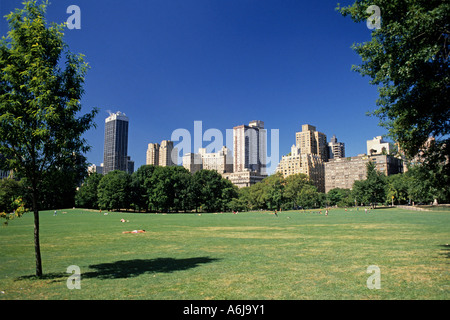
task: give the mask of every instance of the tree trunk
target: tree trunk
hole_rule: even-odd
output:
[[[34,244],[35,248],[36,266],[36,276],[41,277],[42,275],[42,265],[40,248],[39,231],[39,213],[37,201],[37,189],[33,190],[33,200],[34,222]]]

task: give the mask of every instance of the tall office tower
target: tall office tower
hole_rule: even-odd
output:
[[[319,156],[321,160],[325,162],[328,160],[327,139],[325,134],[320,132],[316,131],[316,127],[305,123],[302,127],[302,131],[296,133],[296,145],[300,150],[300,154],[314,154]]]
[[[159,155],[160,145],[157,143],[149,143],[146,155],[146,163],[147,165],[151,165],[158,166],[159,164]]]
[[[337,158],[341,158],[345,157],[345,144],[342,142],[338,142],[336,137],[334,134],[333,136],[328,144],[328,158],[331,159]]]
[[[116,113],[111,113],[110,116],[105,119],[105,134],[104,149],[103,174],[106,174],[111,171],[116,170],[128,171],[128,162],[130,161],[127,156],[128,138],[128,132],[129,120],[124,113],[119,111]]]
[[[266,174],[266,149],[267,133],[264,127],[264,121],[255,120],[250,122],[248,126],[244,125],[237,126],[233,128],[234,151],[233,156],[233,168],[234,172],[240,172],[248,170],[253,172],[257,172],[261,174]]]
[[[172,166],[177,165],[178,159],[178,152],[177,148],[174,148],[173,143],[173,141],[167,140],[163,140],[161,143],[159,150],[159,165],[162,166]]]

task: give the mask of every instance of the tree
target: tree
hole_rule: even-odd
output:
[[[138,207],[139,209],[143,209],[148,210],[150,206],[150,196],[152,189],[151,178],[156,167],[152,165],[143,165],[136,170],[132,175],[131,180],[132,178],[132,186],[134,195],[133,199],[134,205]]]
[[[98,204],[101,209],[116,210],[124,209],[128,209],[130,204],[130,196],[131,176],[127,173],[123,171],[118,170],[114,170],[109,172],[101,179],[98,185]]]
[[[82,185],[79,189],[76,195],[75,199],[75,203],[77,207],[85,208],[98,209],[98,186],[100,182],[104,175],[94,172],[87,177]]]
[[[54,208],[65,208],[75,206],[76,189],[82,182],[87,175],[87,167],[86,158],[81,155],[73,155],[72,161],[68,161],[65,165],[52,168],[49,168],[46,173],[45,178],[42,182],[40,190],[39,203],[38,207],[42,210],[46,210]],[[28,185],[28,179],[25,179],[25,185]]]
[[[284,197],[283,195],[285,186],[285,182],[283,177],[281,173],[276,173],[268,177],[263,180],[264,190],[264,196],[266,203],[267,208],[271,210],[279,210],[284,201]]]
[[[375,208],[376,204],[380,202],[384,204],[386,197],[386,176],[382,173],[376,170],[376,165],[371,160],[367,164],[367,177],[365,185],[368,202],[371,203],[373,208]]]
[[[7,178],[9,179],[0,179],[0,212],[11,213],[15,208],[15,200],[23,196],[23,188],[22,183],[13,179]]]
[[[189,187],[192,182],[192,176],[189,171],[185,168],[181,166],[172,166],[168,167],[171,173],[172,186],[173,194],[173,201],[171,205],[173,210],[177,212],[177,211],[182,210],[186,211],[192,207],[192,197]]]
[[[231,184],[231,182],[223,178],[217,171],[211,170],[200,170],[195,172],[192,178],[192,187],[193,203],[196,209],[201,208],[201,210],[208,212],[222,211],[226,208],[228,203],[232,198],[237,197],[237,191]]]
[[[221,202],[222,202],[220,210],[225,211],[230,209],[229,205],[231,201],[235,201],[234,204],[235,205],[237,204],[236,208],[241,208],[239,209],[243,211],[244,203],[239,201],[239,198],[238,187],[236,186],[230,181],[226,179],[222,178],[221,183],[222,190],[221,199],[222,197]]]
[[[358,203],[362,203],[371,204],[374,209],[376,204],[380,202],[385,202],[386,198],[386,176],[382,173],[376,170],[376,165],[371,160],[366,165],[367,169],[366,180],[358,180],[354,182],[353,187],[352,196],[356,199]]]
[[[386,199],[388,203],[395,203],[400,204],[406,202],[408,199],[408,179],[407,175],[403,174],[394,174],[396,175],[391,175],[387,177],[386,193],[387,199]]]
[[[286,177],[285,180],[284,197],[286,201],[287,206],[284,206],[285,209],[290,209],[295,208],[299,206],[298,200],[301,190],[307,185],[312,185],[312,183],[309,179],[307,175],[303,174],[296,174]]]
[[[173,196],[174,196],[172,175],[169,167],[164,167],[158,166],[155,167],[152,175],[150,178],[149,183],[151,186],[151,190],[149,194],[149,202],[150,208],[151,210],[163,212],[161,211],[168,212],[173,204]]]
[[[366,186],[366,180],[357,180],[353,182],[352,191],[352,198],[354,198],[358,205],[365,204],[369,202],[366,192],[365,184]]]
[[[249,210],[260,209],[267,209],[266,197],[265,188],[265,184],[261,182],[262,183],[257,183],[248,187],[244,188],[248,190],[248,194],[246,194],[246,197],[248,205]]]
[[[442,173],[443,167],[438,165],[433,169],[426,165],[420,165],[411,166],[411,168],[404,174],[407,179],[408,187],[408,194],[410,201],[428,203],[438,200],[438,202],[446,201],[450,201],[450,191],[448,186],[443,186],[442,180],[448,180],[449,178],[446,173]],[[441,169],[441,172],[437,171]]]
[[[327,201],[328,205],[332,206],[337,205],[341,207],[351,206],[354,202],[354,200],[351,195],[351,190],[349,189],[336,188],[329,190],[329,191],[326,196]]]
[[[322,204],[322,198],[316,187],[312,185],[305,185],[301,190],[299,194],[298,193],[297,201],[298,205],[299,205],[304,208],[316,208],[321,206]]]
[[[389,129],[389,134],[400,146],[408,158],[412,158],[421,152],[426,141],[431,136],[436,137],[436,145],[422,156],[435,163],[437,162],[446,167],[444,172],[438,171],[438,174],[444,173],[449,177],[450,165],[450,101],[449,40],[450,26],[450,1],[398,0],[358,0],[349,6],[336,8],[345,16],[349,15],[356,22],[365,22],[373,12],[366,12],[369,6],[376,5],[381,9],[381,28],[372,31],[372,40],[361,44],[354,44],[353,49],[362,57],[362,64],[352,68],[364,76],[368,76],[372,79],[370,83],[378,86],[379,97],[375,103],[379,108],[371,113],[381,119],[381,125]]]
[[[7,37],[3,37],[0,42],[0,152],[4,157],[3,167],[14,169],[19,177],[25,177],[30,186],[32,198],[32,207],[34,214],[34,238],[37,276],[42,276],[42,266],[39,237],[39,209],[40,190],[48,175],[58,168],[62,169],[73,166],[74,157],[90,150],[82,134],[94,125],[93,120],[97,110],[78,117],[77,115],[81,110],[80,100],[83,93],[84,77],[88,68],[82,56],[69,51],[63,40],[63,25],[52,24],[48,26],[44,16],[46,11],[47,2],[39,5],[34,1],[25,1],[23,9],[17,9],[6,16],[9,24],[9,31]]]

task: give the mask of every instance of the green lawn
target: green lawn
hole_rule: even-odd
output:
[[[362,211],[334,209],[326,216],[317,212],[281,212],[277,217],[270,213],[208,214],[165,214],[101,213],[78,209],[58,210],[57,216],[53,216],[53,211],[41,212],[41,247],[45,277],[38,280],[34,275],[33,216],[29,213],[0,229],[0,299],[325,299],[450,299],[450,214],[443,212],[424,212],[395,209],[378,209],[366,214]],[[81,289],[68,290],[66,284],[69,275],[66,270],[72,264],[81,268]],[[370,275],[366,272],[369,265],[379,266],[381,273],[381,289],[368,289],[366,283]],[[147,229],[146,234],[122,234],[122,230]],[[120,223],[121,218],[130,222]]]

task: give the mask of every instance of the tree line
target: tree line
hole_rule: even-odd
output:
[[[96,173],[90,174],[77,192],[75,199],[76,206],[81,207],[98,209],[115,210],[129,209],[137,211],[152,212],[166,212],[211,211],[227,211],[229,201],[237,196],[238,190],[229,180],[223,179],[221,175],[215,171],[209,170],[201,170],[192,175],[185,167],[177,166],[164,167],[149,165],[144,165],[132,174],[116,170],[104,175]]]
[[[261,182],[251,186],[239,189],[229,181],[213,170],[200,170],[192,174],[182,166],[163,167],[148,165],[144,165],[131,175],[122,171],[113,171],[103,176],[96,173],[89,175],[77,192],[75,199],[75,205],[79,207],[113,210],[129,209],[137,211],[152,212],[201,212],[265,210],[308,208],[321,207],[325,202],[326,196],[318,191],[305,174],[299,174],[284,178],[278,173],[268,177]]]
[[[444,168],[440,165],[436,165],[432,168],[428,165],[416,165],[410,166],[406,172],[388,176],[376,170],[376,164],[370,161],[367,165],[367,172],[365,180],[358,180],[354,182],[352,189],[332,189],[327,193],[328,205],[348,206],[365,204],[373,207],[379,204],[383,204],[387,205],[392,204],[396,205],[407,204],[419,204],[417,203],[429,204],[435,201],[446,203],[450,203],[450,191],[446,185],[449,177],[445,174],[435,172]]]
[[[145,165],[132,174],[117,170],[104,175],[93,173],[86,177],[82,183],[80,169],[72,171],[64,170],[52,172],[51,178],[43,186],[39,203],[40,209],[51,209],[78,206],[76,207],[107,210],[131,210],[141,212],[207,212],[308,209],[331,206],[346,207],[358,205],[379,205],[424,203],[428,204],[436,200],[446,203],[450,202],[450,191],[443,186],[436,171],[422,165],[413,166],[405,173],[387,176],[376,170],[375,163],[368,162],[366,178],[354,182],[352,189],[333,188],[326,194],[319,192],[310,179],[304,174],[291,175],[285,178],[279,173],[269,176],[259,183],[239,189],[214,170],[200,170],[193,174],[181,166],[164,167]],[[0,212],[12,212],[22,205],[30,209],[32,201],[28,180],[2,179],[0,183]]]

